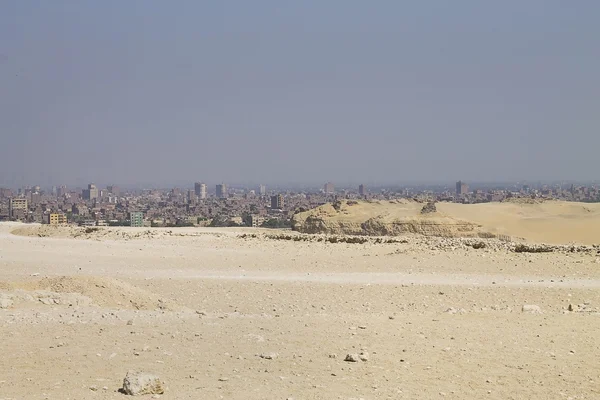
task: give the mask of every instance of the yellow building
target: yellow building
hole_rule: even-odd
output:
[[[52,225],[67,224],[67,218],[65,214],[59,213],[51,213],[53,214],[49,214],[45,215],[45,222],[48,224]]]

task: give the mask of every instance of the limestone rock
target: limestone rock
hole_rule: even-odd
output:
[[[11,307],[13,304],[13,300],[9,298],[5,297],[1,297],[0,300],[0,309],[5,309]]]
[[[260,358],[268,360],[272,360],[276,358],[277,358],[278,354],[276,353],[262,353],[261,355],[260,353]]]
[[[541,310],[539,306],[537,305],[523,305],[522,308],[522,312],[526,313],[539,314],[541,313]]]
[[[437,210],[435,204],[435,202],[428,202],[421,210],[421,214],[435,213]]]
[[[160,380],[158,376],[144,372],[138,371],[128,371],[123,382],[123,392],[128,395],[163,394],[165,390],[164,383]]]
[[[428,213],[422,213],[423,205],[417,201],[403,199],[394,201],[353,201],[351,205],[345,200],[341,200],[333,205],[329,203],[307,211],[294,214],[292,221],[292,229],[301,233],[316,234],[387,236],[396,236],[408,234],[419,234],[427,236],[456,237],[468,235],[473,236],[480,232],[477,224],[433,212],[433,206],[424,206]]]

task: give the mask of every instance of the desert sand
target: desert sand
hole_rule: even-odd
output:
[[[392,242],[334,243],[291,232],[237,228],[225,229],[191,228],[172,229],[106,228],[86,233],[85,229],[4,223],[0,227],[0,399],[129,399],[119,391],[128,370],[141,370],[158,375],[166,385],[165,399],[600,399],[600,247],[580,252],[516,253],[494,240],[481,239],[487,246],[476,250],[461,240],[407,235]],[[565,208],[557,214],[572,227],[537,233],[545,225],[534,219],[555,211],[538,204],[530,226],[515,218],[486,216],[484,204],[464,213],[462,206],[438,205],[438,211],[483,225],[504,223],[496,229],[536,241],[598,243],[590,237],[578,236],[579,207]],[[345,362],[346,354],[362,354],[364,361]],[[593,235],[598,228],[587,223],[584,228]],[[524,305],[535,305],[534,312],[522,312]],[[300,240],[281,239],[286,235],[304,238]]]
[[[584,203],[557,201],[545,201],[537,203],[486,203],[470,205],[464,205],[452,203],[438,203],[437,207],[440,211],[481,225],[485,230],[495,233],[525,238],[529,241],[558,244],[573,242],[587,244],[600,244],[600,203]]]

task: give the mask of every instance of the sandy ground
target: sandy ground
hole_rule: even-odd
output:
[[[438,210],[453,217],[480,224],[485,230],[495,233],[515,236],[524,238],[530,241],[557,244],[572,242],[587,244],[595,244],[600,243],[600,203],[585,203],[558,201],[546,201],[538,203],[493,203],[471,204],[437,203]]]
[[[267,239],[266,231],[247,229],[106,229],[87,235],[63,229],[49,230],[34,226],[0,224],[0,299],[6,308],[0,309],[0,399],[125,399],[118,390],[128,369],[156,372],[169,386],[164,399],[599,399],[600,389],[600,254],[555,253],[519,254],[489,249],[442,250],[411,237],[407,243],[363,244],[300,242]],[[368,361],[353,363],[343,361],[347,353],[368,352]],[[520,311],[525,304],[538,305],[543,313],[531,314]],[[271,353],[272,360],[259,357]]]

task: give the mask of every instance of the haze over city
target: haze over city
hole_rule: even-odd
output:
[[[114,184],[124,185],[188,185],[199,179],[211,182],[285,184],[391,184],[401,182],[508,181],[529,180],[598,180],[600,85],[598,1],[505,1],[492,4],[473,1],[439,3],[382,1],[374,3],[340,1],[285,3],[279,2],[39,1],[3,2],[0,9],[0,186]]]

